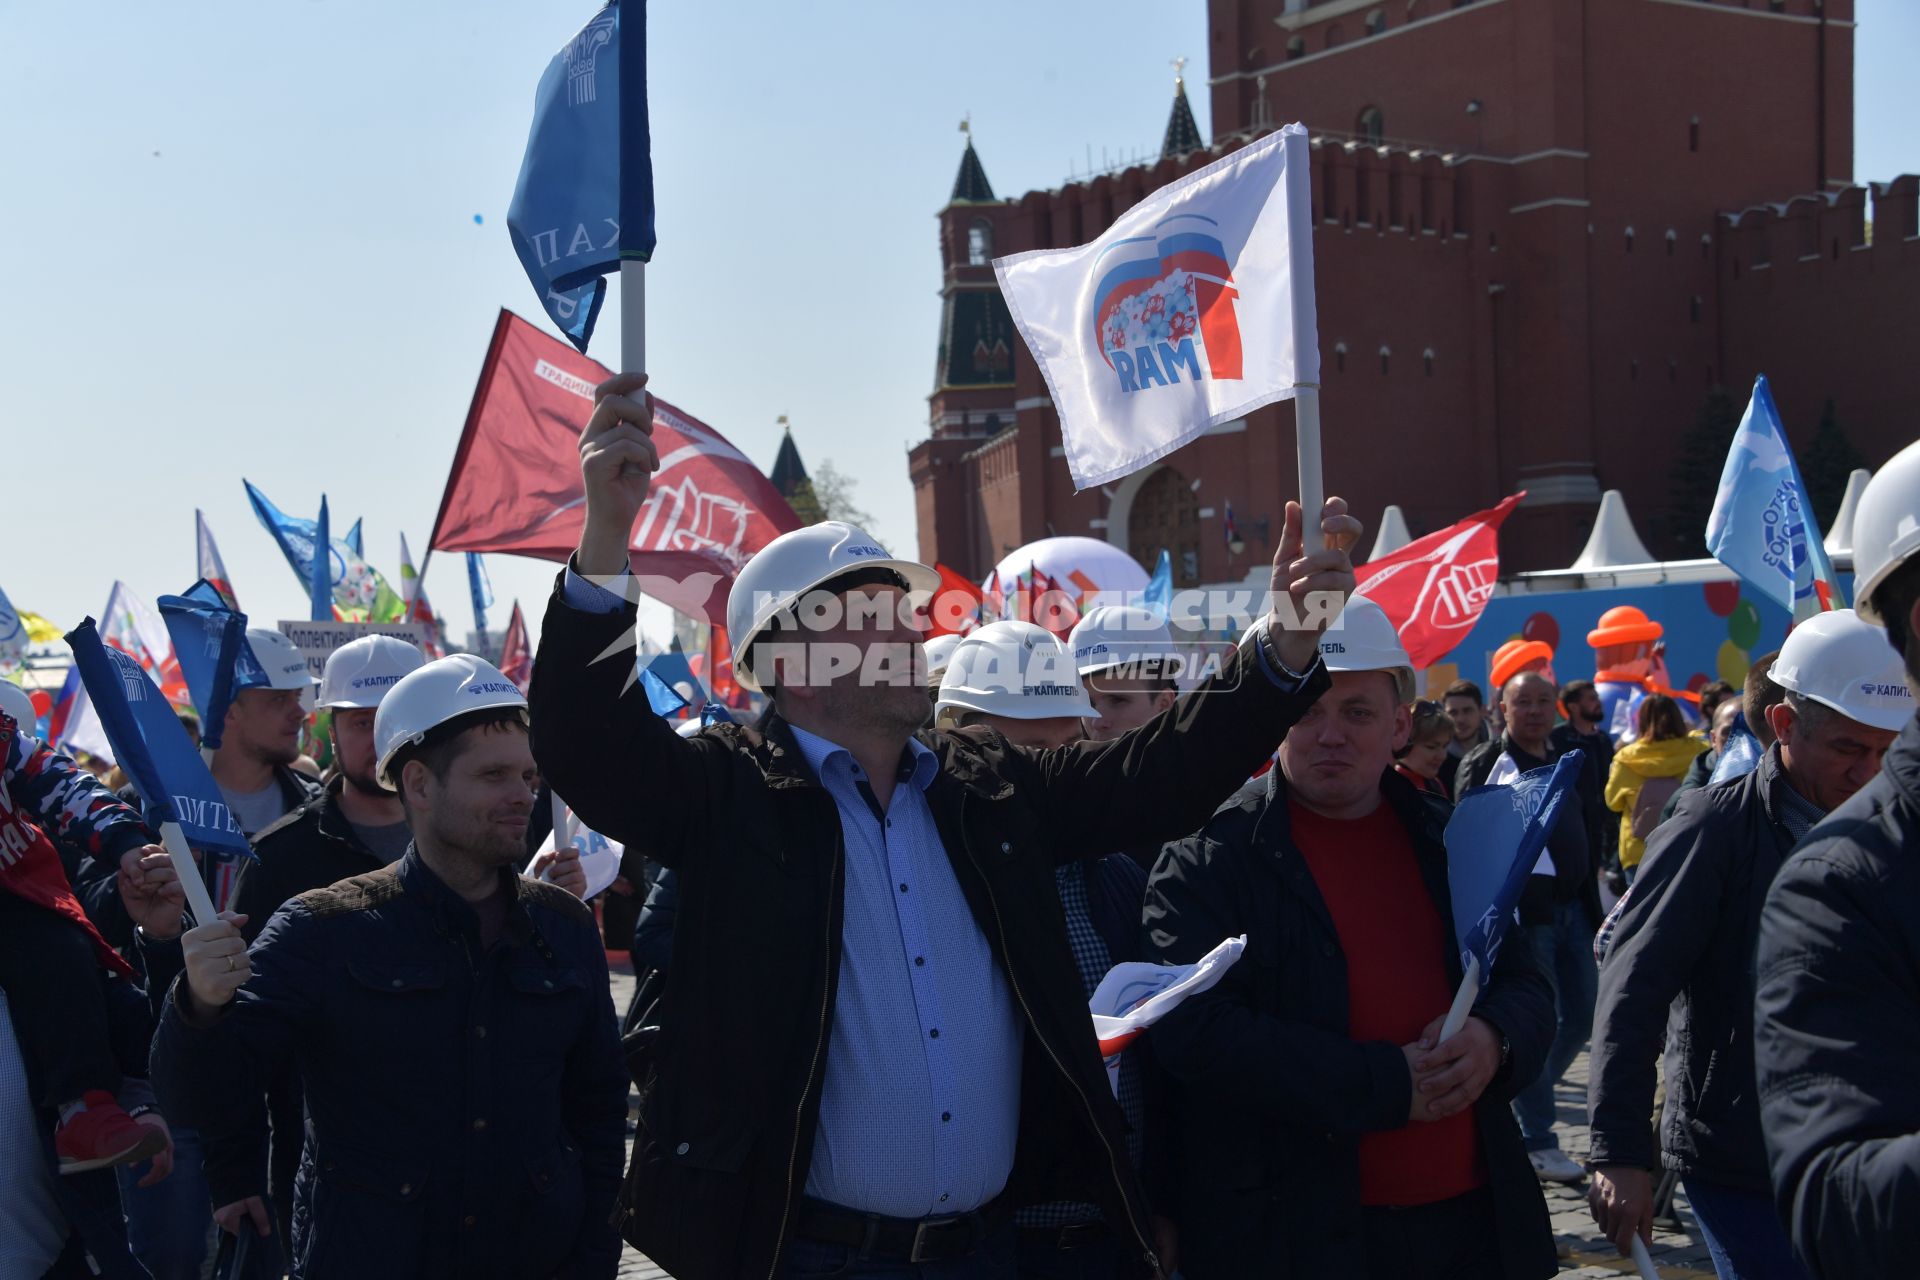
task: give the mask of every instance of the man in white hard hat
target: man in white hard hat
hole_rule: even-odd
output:
[[[300,758],[301,732],[314,707],[316,681],[310,674],[304,654],[277,630],[250,627],[245,634],[249,650],[267,676],[267,685],[238,690],[227,709],[220,744],[211,757],[210,769],[234,818],[250,838],[318,794],[318,785],[290,767]],[[230,875],[214,883],[216,906],[223,906],[232,888]]]
[[[627,1085],[618,1055],[604,950],[589,910],[567,891],[517,875],[537,774],[527,742],[525,701],[516,686],[484,660],[462,654],[423,665],[388,688],[374,716],[375,779],[398,792],[414,841],[399,862],[296,897],[276,913],[249,952],[235,913],[184,935],[185,973],[168,994],[151,1056],[156,1088],[191,1124],[214,1125],[285,1068],[297,1074],[307,1125],[292,1221],[293,1274],[449,1277],[615,1276],[620,1243],[609,1221],[619,1180]]]
[[[1651,837],[1634,883],[1615,913],[1601,969],[1590,1069],[1591,1207],[1601,1228],[1626,1254],[1634,1234],[1650,1240],[1655,1151],[1647,1120],[1655,1098],[1656,1059],[1666,1042],[1666,1101],[1660,1136],[1661,1160],[1680,1175],[1721,1276],[1792,1276],[1801,1274],[1772,1203],[1753,1061],[1754,951],[1763,901],[1796,842],[1878,773],[1882,756],[1914,706],[1883,633],[1848,610],[1822,613],[1794,627],[1767,674],[1786,694],[1767,714],[1776,741],[1750,774],[1688,793]]]
[[[1920,958],[1920,719],[1910,715],[1873,778],[1806,835],[1771,886],[1759,926],[1755,1041],[1760,1107],[1776,1208],[1806,1269],[1823,1280],[1906,1273],[1920,1247]],[[1903,448],[1874,475],[1861,496],[1853,528],[1855,608],[1899,658],[1907,687],[1920,692],[1920,443]],[[1859,698],[1892,699],[1877,663],[1863,661],[1851,674]]]
[[[1086,659],[1042,627],[1028,622],[999,620],[967,635],[953,651],[935,708],[940,727],[987,726],[1013,744],[1040,750],[1064,746],[1084,736],[1084,725],[1099,717],[1082,686],[1075,666]],[[1089,998],[1114,964],[1146,959],[1138,925],[1146,880],[1144,867],[1122,853],[1059,864],[1054,871],[1055,887],[1084,995]],[[1117,1280],[1137,1274],[1137,1265],[1096,1204],[1082,1197],[1015,1206],[1018,1274],[1025,1280]],[[1148,1177],[1149,1096],[1157,1084],[1144,1045],[1122,1053],[1115,1092],[1127,1122],[1125,1150],[1129,1164],[1156,1196],[1165,1194],[1164,1177]],[[1168,1274],[1177,1269],[1177,1244],[1170,1219],[1156,1208],[1153,1213],[1154,1245]],[[1097,608],[1089,613],[1096,626],[1112,622]],[[1073,635],[1085,640],[1085,618]]]
[[[934,592],[937,573],[891,556],[859,528],[828,520],[773,539],[737,573],[726,608],[739,679],[770,694],[771,712],[756,726],[717,726],[684,741],[632,691],[628,546],[658,460],[640,377],[623,375],[602,385],[581,442],[586,511],[579,549],[547,613],[532,687],[534,740],[543,771],[591,827],[679,870],[680,906],[657,1058],[648,1069],[638,1141],[622,1202],[627,1238],[681,1280],[813,1274],[896,1275],[934,1263],[952,1280],[1007,1274],[1012,1266],[1011,1206],[1072,1196],[1097,1202],[1141,1271],[1158,1267],[1142,1194],[1124,1156],[1124,1122],[1090,1032],[1086,1001],[1054,904],[1054,865],[1194,828],[1325,686],[1314,639],[1352,583],[1348,549],[1360,528],[1336,498],[1314,515],[1314,552],[1304,551],[1300,509],[1290,506],[1273,573],[1282,615],[1193,697],[1195,712],[1112,742],[1033,751],[983,726],[931,732],[912,592]]]
[[[1413,670],[1391,622],[1375,603],[1356,595],[1320,645],[1333,686],[1283,738],[1276,768],[1247,785],[1192,837],[1167,845],[1150,879],[1144,918],[1154,959],[1192,964],[1226,937],[1246,935],[1247,951],[1214,988],[1173,1010],[1149,1033],[1156,1056],[1174,1082],[1182,1269],[1188,1280],[1241,1280],[1253,1276],[1467,1277],[1536,1280],[1558,1269],[1544,1203],[1508,1102],[1541,1067],[1554,1032],[1552,995],[1527,946],[1505,945],[1461,1032],[1434,1044],[1463,972],[1452,924],[1443,833],[1452,806],[1396,773],[1393,750],[1409,736]]]
[[[1183,661],[1167,624],[1151,610],[1130,606],[1100,605],[1089,610],[1075,626],[1068,640],[1094,712],[1086,723],[1086,737],[1104,742],[1143,725],[1176,704]]]
[[[248,918],[242,934],[250,943],[282,905],[298,895],[398,861],[411,839],[399,795],[380,786],[374,776],[373,725],[379,701],[392,686],[426,661],[417,646],[396,637],[373,635],[353,640],[330,653],[321,678],[316,706],[331,713],[329,728],[337,774],[324,790],[249,838],[258,860],[242,864],[228,909]],[[204,1134],[203,1166],[218,1222],[229,1233],[247,1229],[265,1237],[274,1226],[265,1195],[270,1186],[272,1209],[284,1239],[301,1142],[302,1123],[299,1094],[289,1075],[270,1083],[272,1147],[271,1168],[267,1159],[268,1113],[263,1099],[236,1100],[232,1125]]]

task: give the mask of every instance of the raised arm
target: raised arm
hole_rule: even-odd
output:
[[[1062,860],[1090,856],[1147,842],[1178,839],[1197,829],[1261,764],[1330,683],[1319,661],[1320,636],[1340,611],[1354,584],[1349,551],[1362,529],[1341,498],[1329,498],[1319,521],[1321,548],[1309,552],[1304,548],[1300,508],[1290,501],[1272,575],[1272,608],[1263,626],[1231,655],[1220,673],[1150,723],[1106,744],[1082,743],[1046,752],[1022,754],[1030,774],[1015,781],[1047,792],[1041,811],[1056,818],[1047,834],[1050,846]]]

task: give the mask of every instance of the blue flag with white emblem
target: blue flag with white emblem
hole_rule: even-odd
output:
[[[1143,594],[1143,605],[1164,622],[1170,617],[1172,602],[1173,586],[1170,551],[1164,548],[1160,552],[1156,567]]]
[[[117,762],[140,793],[149,823],[177,822],[189,843],[204,849],[229,851],[251,857],[253,853],[208,768],[173,709],[136,659],[103,643],[91,616],[66,635],[78,673]]]
[[[1731,444],[1707,526],[1706,545],[1712,556],[1791,613],[1796,624],[1826,610],[1846,607],[1765,375],[1756,378],[1749,405]]]
[[[605,276],[618,271],[621,260],[649,261],[655,248],[654,207],[646,85],[645,0],[611,0],[552,59],[536,90],[534,118],[507,220],[511,241],[550,319],[585,354],[605,293]]]
[[[227,605],[218,588],[203,578],[179,596],[161,596],[156,603],[173,642],[174,652],[202,721],[202,745],[210,750],[221,746],[226,711],[234,695],[242,689],[269,685],[269,679],[245,639],[247,616]]]
[[[1520,773],[1510,784],[1476,786],[1461,797],[1447,825],[1444,836],[1455,937],[1460,948],[1463,968],[1477,958],[1481,983],[1488,978],[1523,889],[1584,763],[1583,752],[1571,749],[1551,766]]]

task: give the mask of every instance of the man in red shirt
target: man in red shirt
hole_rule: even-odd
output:
[[[1187,1280],[1356,1274],[1399,1280],[1537,1280],[1558,1270],[1545,1207],[1508,1103],[1541,1067],[1554,1031],[1552,992],[1525,947],[1504,947],[1465,1027],[1446,1043],[1433,1043],[1462,972],[1452,927],[1443,832],[1451,806],[1419,792],[1393,770],[1393,751],[1408,736],[1412,668],[1390,622],[1374,603],[1355,596],[1320,646],[1333,686],[1283,740],[1277,768],[1243,788],[1199,833],[1164,849],[1149,886],[1144,922],[1157,959],[1189,964],[1228,936],[1247,935],[1248,951],[1215,988],[1172,1012],[1151,1033],[1155,1050],[1176,1085],[1174,1127],[1182,1142],[1178,1212]]]

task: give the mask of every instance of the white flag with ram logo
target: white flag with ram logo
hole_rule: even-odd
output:
[[[1303,125],[1292,124],[1157,191],[1123,215],[1097,240],[1077,248],[1026,252],[995,260],[997,278],[1021,334],[1043,373],[1062,426],[1066,459],[1078,490],[1112,481],[1152,463],[1215,427],[1320,381],[1312,258],[1308,135]]]

